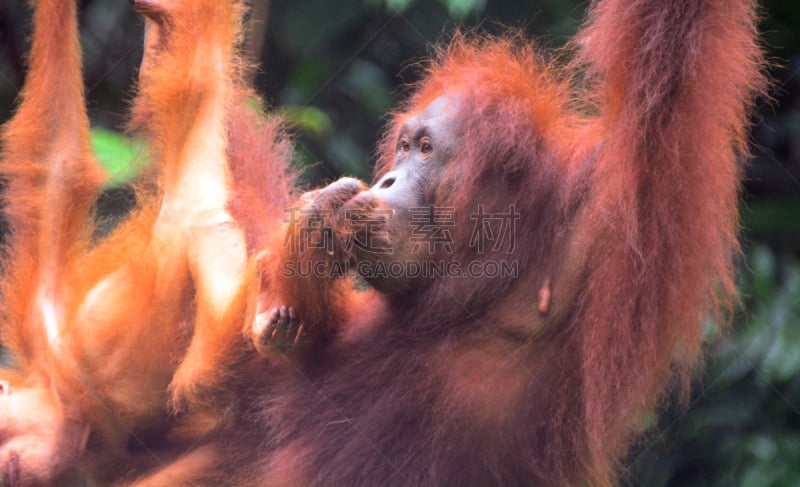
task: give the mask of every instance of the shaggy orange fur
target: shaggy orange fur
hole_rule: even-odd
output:
[[[725,309],[732,299],[740,157],[747,156],[746,130],[754,96],[763,89],[762,54],[756,40],[754,4],[748,0],[608,0],[594,3],[574,45],[577,55],[567,69],[545,62],[521,35],[496,38],[459,35],[429,64],[414,93],[390,121],[371,190],[345,180],[321,190],[298,218],[325,221],[333,233],[333,252],[302,247],[281,257],[304,264],[325,261],[343,266],[379,261],[469,263],[512,260],[520,265],[518,277],[418,278],[401,290],[391,288],[366,304],[340,313],[341,301],[329,296],[343,281],[270,277],[268,283],[283,279],[270,299],[297,307],[305,328],[329,334],[325,345],[297,358],[297,373],[277,376],[263,402],[262,420],[273,436],[260,473],[265,485],[611,485],[631,442],[673,381],[684,391],[699,355],[705,320]],[[408,234],[385,215],[401,210],[378,197],[400,185],[417,132],[434,142],[419,156],[446,162],[442,169],[414,169],[437,175],[412,189],[436,208],[453,208],[452,252],[430,256],[378,255],[348,250],[343,244],[363,229],[358,222],[375,221],[396,250]],[[515,248],[481,253],[470,245],[476,211],[500,215],[513,207],[517,213]],[[430,113],[443,99],[458,116]],[[347,333],[352,315],[362,316],[357,336]],[[536,302],[545,289],[546,307]],[[448,155],[435,157],[437,144]],[[447,124],[421,125],[440,118]]]
[[[149,156],[158,161],[149,182],[140,186],[138,208],[108,236],[94,242],[91,209],[103,178],[92,157],[83,95],[75,0],[39,0],[36,5],[30,67],[19,108],[3,132],[2,172],[8,178],[7,211],[12,233],[4,262],[2,342],[13,355],[13,367],[2,372],[0,428],[5,431],[0,446],[0,481],[12,485],[50,485],[79,476],[104,484],[128,476],[136,476],[176,457],[175,469],[203,471],[217,463],[213,444],[198,443],[199,438],[213,438],[213,431],[238,409],[225,385],[247,364],[252,349],[240,333],[244,310],[250,253],[282,219],[295,179],[288,167],[291,150],[279,122],[256,112],[256,96],[238,80],[241,62],[234,51],[241,26],[241,4],[211,0],[176,2],[136,2],[150,24],[131,128],[148,143]],[[141,485],[157,485],[161,473]]]

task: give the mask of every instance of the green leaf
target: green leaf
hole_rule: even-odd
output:
[[[328,115],[317,107],[307,106],[287,105],[282,108],[282,112],[288,124],[295,126],[307,133],[317,136],[322,136],[328,134],[332,131],[332,123]]]
[[[105,186],[112,187],[126,183],[138,176],[141,172],[151,161],[144,157],[145,151],[144,144],[132,140],[117,132],[105,129],[97,128],[91,130],[91,137],[93,149],[99,163],[108,173],[111,177]]]
[[[485,0],[443,0],[443,3],[447,6],[450,16],[454,18],[463,18],[471,14],[481,12],[485,7]]]

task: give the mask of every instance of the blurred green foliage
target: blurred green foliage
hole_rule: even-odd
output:
[[[94,152],[99,164],[111,175],[107,186],[115,186],[129,182],[140,174],[141,170],[146,166],[148,161],[143,157],[144,147],[140,144],[117,132],[100,128],[94,128],[91,133],[91,139]]]
[[[463,18],[471,14],[475,14],[483,11],[486,5],[486,0],[439,0],[447,9],[451,17],[456,18]],[[382,6],[391,11],[401,11],[405,10],[412,4],[419,0],[367,0],[367,4]]]
[[[710,363],[688,407],[666,412],[632,456],[633,464],[628,476],[628,485],[655,487],[675,486],[688,487],[795,487],[800,485],[800,262],[794,257],[778,256],[766,246],[757,245],[749,253],[750,270],[742,278],[743,309],[734,321],[732,333],[717,337],[710,355]]]

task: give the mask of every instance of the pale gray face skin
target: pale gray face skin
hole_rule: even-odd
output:
[[[435,203],[431,200],[446,167],[450,164],[457,140],[460,121],[458,116],[463,107],[462,97],[455,93],[437,98],[415,116],[407,119],[402,126],[395,144],[395,159],[392,168],[373,186],[359,197],[373,197],[381,201],[392,212],[389,228],[392,244],[392,254],[381,258],[386,261],[404,262],[425,260],[433,257],[426,252],[428,245],[413,245],[410,241],[412,227],[409,209],[426,207]],[[382,292],[400,294],[412,287],[414,277],[399,277],[395,275],[388,278],[364,276],[371,285]]]
[[[369,191],[392,208],[400,209],[431,204],[427,200],[427,188],[435,187],[440,177],[440,173],[446,166],[452,156],[453,148],[453,139],[458,126],[458,114],[462,107],[461,97],[456,95],[445,95],[436,99],[417,115],[406,120],[401,129],[396,144],[395,162],[391,170],[380,179]]]
[[[0,381],[0,484],[12,486],[48,485],[57,480],[69,467],[73,465],[84,451],[88,435],[88,427],[81,427],[66,420],[60,398],[51,387],[13,387],[6,381]]]

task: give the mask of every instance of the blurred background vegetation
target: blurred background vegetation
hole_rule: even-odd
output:
[[[631,455],[625,483],[631,486],[800,486],[800,213],[800,3],[795,0],[764,0],[762,30],[773,63],[773,102],[760,101],[760,119],[753,132],[755,156],[747,167],[743,198],[743,238],[745,250],[741,265],[742,308],[734,319],[732,333],[716,337],[710,344],[706,370],[698,374],[695,393],[688,407],[674,407],[661,415]],[[544,46],[560,46],[579,27],[587,2],[572,0],[342,0],[254,0],[253,29],[245,44],[248,52],[261,66],[254,74],[255,85],[271,105],[283,111],[294,124],[298,145],[297,163],[307,184],[314,185],[347,174],[369,180],[371,155],[387,113],[402,99],[405,88],[417,78],[414,63],[430,53],[431,45],[458,24],[498,32],[503,25],[521,28]],[[121,133],[141,53],[142,23],[124,0],[82,0],[81,15],[86,85],[97,153],[117,177],[103,199],[106,207],[125,206],[130,196],[123,183],[133,176],[124,165],[138,150]],[[8,119],[24,77],[31,17],[23,0],[0,2],[0,121]]]

